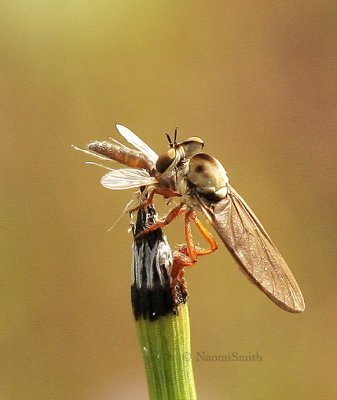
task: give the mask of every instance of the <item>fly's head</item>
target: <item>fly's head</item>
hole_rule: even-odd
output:
[[[175,132],[175,138],[173,142],[167,134],[170,145],[170,149],[168,150],[159,157],[156,163],[156,168],[159,173],[164,173],[172,171],[176,167],[182,162],[188,160],[203,149],[204,145],[203,140],[197,137],[193,137],[189,138],[183,142],[179,143],[176,142],[176,130]]]

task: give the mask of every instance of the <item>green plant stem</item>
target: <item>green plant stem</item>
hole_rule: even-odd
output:
[[[150,397],[151,400],[192,400],[196,399],[196,395],[191,356],[190,335],[189,316],[187,304],[181,304],[178,315],[173,314],[158,318],[156,321],[152,321],[141,319],[136,322],[137,330],[145,365]]]

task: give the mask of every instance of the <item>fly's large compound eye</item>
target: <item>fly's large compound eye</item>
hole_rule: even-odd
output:
[[[156,163],[156,168],[159,173],[163,173],[167,171],[174,163],[176,158],[176,149],[174,148],[170,148],[170,149],[161,155],[158,159]]]

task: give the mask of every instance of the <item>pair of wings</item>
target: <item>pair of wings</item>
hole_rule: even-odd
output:
[[[233,256],[239,264],[243,272],[273,301],[282,308],[291,312],[300,312],[304,311],[305,306],[303,297],[296,281],[285,261],[271,240],[269,236],[258,219],[239,194],[229,185],[228,194],[226,198],[214,204],[210,207],[206,206],[201,197],[197,197],[198,202],[201,209]],[[145,169],[122,168],[120,169],[111,169],[101,180],[101,184],[108,189],[119,190],[151,185],[158,183]],[[116,125],[117,130],[127,141],[139,151],[147,156],[154,167],[159,156],[153,150],[129,129],[121,125]]]

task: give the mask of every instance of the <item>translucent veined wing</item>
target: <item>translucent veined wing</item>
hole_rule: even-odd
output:
[[[108,189],[117,190],[122,190],[132,188],[137,188],[143,186],[151,185],[157,182],[155,178],[151,177],[147,171],[142,169],[123,168],[121,169],[113,169],[102,177],[101,182],[102,186]]]
[[[128,128],[122,125],[116,123],[116,127],[119,132],[125,139],[126,140],[136,148],[148,157],[151,162],[155,165],[157,160],[159,157],[157,153],[153,150]]]
[[[300,312],[304,311],[305,307],[303,296],[297,283],[287,264],[273,243],[260,222],[255,215],[242,198],[229,184],[228,186],[228,195],[222,200],[208,207],[201,197],[197,197],[201,208],[226,246],[238,262],[245,274],[271,299],[282,308],[291,312]]]
[[[97,153],[87,149],[83,149],[78,147],[74,145],[71,145],[71,147],[77,151],[80,151],[96,158],[98,158],[104,160],[108,160],[110,161],[111,159],[104,155],[100,154]]]

